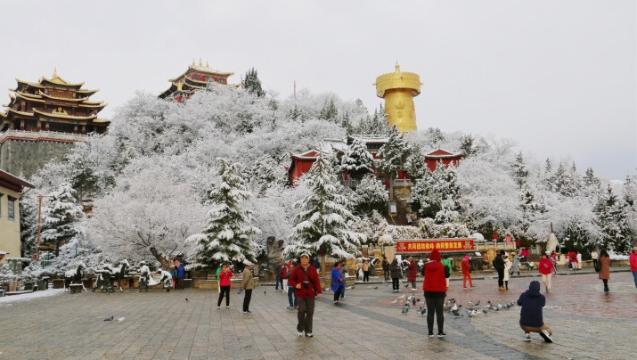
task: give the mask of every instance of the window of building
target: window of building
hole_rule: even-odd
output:
[[[8,207],[7,211],[8,219],[11,220],[15,220],[15,201],[18,199],[9,196],[8,199]]]

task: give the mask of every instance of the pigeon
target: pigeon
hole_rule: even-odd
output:
[[[378,289],[378,286],[376,286],[372,289]]]
[[[418,311],[422,317],[425,313],[426,313],[427,309],[422,307],[423,306],[420,306]]]
[[[370,289],[368,288],[372,288],[372,286],[368,286],[367,288]]]
[[[114,316],[111,316],[111,317],[104,320],[105,321],[112,321],[114,318]]]
[[[470,310],[472,311],[468,311],[468,315],[471,317],[474,317],[478,315],[479,313],[479,312],[475,310]]]
[[[457,303],[456,302],[455,298],[451,298],[450,300],[449,298],[449,303],[453,304]]]
[[[402,314],[406,314],[409,310],[409,306],[405,306],[402,310]]]
[[[480,300],[479,300],[475,303],[475,307],[477,308],[480,304]]]
[[[267,293],[267,291],[264,291],[264,295],[268,294]]]
[[[354,289],[354,286],[348,286],[350,287],[346,287],[346,289]]]
[[[395,300],[391,302],[393,304],[397,302],[398,301],[396,298]]]
[[[485,308],[481,311],[485,314],[486,314],[490,311],[486,308]]]
[[[405,294],[404,294],[399,297],[397,298],[400,299],[405,299]]]
[[[188,298],[185,298],[185,301],[188,302],[189,301]]]
[[[120,317],[122,318],[118,318],[116,321],[120,322],[124,320],[126,318],[124,317]]]
[[[412,297],[412,303],[414,307],[416,304],[416,298],[414,297]]]
[[[410,304],[408,301],[404,303],[404,306],[407,308],[411,307],[410,306]]]

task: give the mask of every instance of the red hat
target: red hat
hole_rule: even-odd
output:
[[[441,261],[441,257],[440,252],[436,249],[435,249],[431,252],[430,259],[430,260]]]

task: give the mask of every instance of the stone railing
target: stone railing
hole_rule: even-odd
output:
[[[5,139],[10,138],[14,138],[31,139],[36,140],[40,139],[44,140],[49,139],[73,141],[87,141],[89,135],[84,134],[64,133],[60,132],[46,131],[42,130],[37,132],[21,130],[8,130],[0,133],[0,143],[2,143]]]

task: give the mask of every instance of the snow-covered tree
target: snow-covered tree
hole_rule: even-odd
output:
[[[599,199],[593,210],[597,217],[598,224],[601,232],[601,237],[598,242],[599,246],[621,253],[628,254],[633,243],[632,235],[627,221],[627,217],[624,208],[624,203],[614,193],[609,185],[606,190]]]
[[[389,197],[387,190],[386,190],[383,182],[379,180],[374,176],[372,174],[365,176],[355,190],[354,202],[353,206],[357,214],[367,214],[373,211],[379,212],[383,212]]]
[[[249,225],[251,211],[242,207],[242,201],[248,200],[252,195],[247,189],[241,176],[241,166],[237,163],[229,163],[226,159],[218,158],[217,163],[219,182],[213,184],[209,194],[209,201],[212,205],[206,216],[206,221],[201,233],[190,236],[186,241],[195,244],[192,252],[195,256],[196,262],[195,266],[206,266],[213,267],[221,263],[233,261],[241,263],[246,260],[256,263],[256,256],[255,251],[257,246],[251,236],[261,231],[256,227]]]
[[[243,80],[242,87],[250,93],[258,97],[264,97],[266,93],[262,90],[261,82],[258,76],[257,70],[253,68],[246,72],[244,82]]]
[[[51,201],[47,202],[46,207],[43,207],[41,226],[41,244],[52,244],[55,248],[55,255],[58,256],[59,252],[59,247],[69,240],[77,234],[77,221],[83,217],[82,207],[77,203],[76,192],[68,183],[62,183],[52,197]]]
[[[409,174],[412,181],[425,177],[429,171],[424,161],[424,155],[421,150],[419,146],[411,144],[408,151],[408,155],[404,164],[404,168]]]
[[[512,165],[512,175],[514,180],[521,190],[525,183],[526,184],[529,173],[526,167],[522,153],[521,152],[516,155],[515,161]]]
[[[341,159],[340,171],[348,173],[354,179],[358,180],[364,177],[366,174],[373,173],[374,159],[370,152],[368,151],[366,145],[361,140],[354,138],[351,145],[346,149]]]
[[[174,257],[187,251],[183,240],[193,233],[196,225],[201,223],[203,210],[199,200],[188,185],[180,182],[175,182],[159,169],[148,169],[140,172],[129,178],[120,180],[118,186],[105,196],[94,201],[93,214],[88,223],[89,233],[97,246],[109,257],[117,259],[156,259],[164,269],[168,269]]]
[[[341,194],[342,186],[337,180],[337,178],[328,158],[325,154],[320,154],[315,163],[303,179],[312,193],[294,205],[301,210],[295,217],[295,225],[291,232],[284,253],[298,255],[306,250],[314,255],[329,255],[338,259],[352,259],[358,252],[358,247],[367,240],[364,234],[354,231],[350,227],[349,222],[357,218],[348,210],[349,206],[347,197]],[[324,266],[325,260],[320,263]]]
[[[388,140],[379,150],[377,154],[376,167],[380,174],[386,177],[393,178],[398,171],[402,170],[406,159],[409,153],[407,144],[403,139],[396,126],[394,126],[390,131]]]
[[[448,206],[448,210],[459,211],[459,206],[458,202],[459,196],[459,188],[457,184],[457,175],[456,168],[452,166],[447,167],[440,162],[434,172],[425,172],[425,176],[421,179],[417,180],[412,189],[412,199],[414,206],[423,217],[429,217],[434,218],[439,211],[442,210],[442,205],[445,200],[449,201]]]

